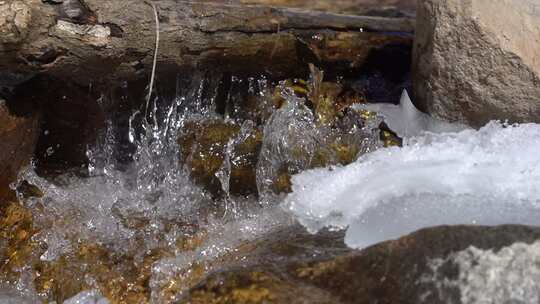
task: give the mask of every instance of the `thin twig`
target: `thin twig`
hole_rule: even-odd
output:
[[[153,61],[152,71],[150,81],[149,89],[148,93],[147,98],[145,113],[149,112],[148,111],[150,101],[154,84],[158,53],[159,49],[160,32],[159,21],[158,12],[156,7],[154,3],[148,1],[147,3],[152,6],[154,12],[155,20],[155,26],[156,34],[155,47]]]

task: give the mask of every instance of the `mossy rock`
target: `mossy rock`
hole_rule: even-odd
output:
[[[0,276],[4,279],[9,281],[16,273],[18,269],[30,263],[39,257],[41,251],[37,243],[32,240],[32,237],[36,232],[33,226],[33,221],[31,212],[24,206],[17,202],[9,202],[0,209],[1,213],[0,224],[0,255],[3,267]]]
[[[317,257],[332,257],[352,251],[343,244],[343,233],[326,231],[313,235],[299,225],[292,225],[275,230],[257,239],[242,244],[228,253],[216,259],[206,261],[205,264],[198,263],[182,272],[163,286],[175,286],[175,289],[164,289],[161,296],[171,299],[175,298],[174,290],[179,295],[189,295],[189,303],[284,303],[287,299],[291,299],[298,290],[294,282],[281,274],[270,272],[263,268],[259,270],[251,267],[246,271],[241,271],[246,265],[273,264],[288,261],[288,262],[310,260]],[[314,288],[307,286],[305,294],[313,294],[308,303],[333,303],[326,293]],[[208,274],[215,272],[219,273],[207,282],[206,278]],[[198,272],[201,268],[205,270],[202,274]],[[322,298],[327,300],[322,302],[316,300]],[[219,276],[221,272],[225,276]],[[181,299],[178,303],[184,303]]]
[[[224,194],[221,183],[216,174],[224,165],[227,151],[229,147],[230,175],[229,187],[231,195],[249,195],[257,193],[255,171],[259,153],[262,143],[262,132],[254,127],[246,134],[240,134],[241,129],[238,125],[218,120],[191,122],[187,124],[183,132],[179,137],[178,141],[181,151],[181,157],[195,182],[202,186],[216,197]],[[232,147],[228,146],[232,140]]]
[[[271,99],[274,109],[282,108],[287,102],[286,94],[296,96],[314,115],[313,128],[321,130],[320,134],[306,134],[306,136],[321,136],[312,140],[318,143],[313,147],[305,147],[301,144],[291,143],[289,160],[284,161],[275,176],[268,178],[273,180],[269,186],[275,194],[291,192],[291,175],[299,173],[303,170],[337,164],[346,165],[354,161],[362,151],[362,143],[355,131],[351,132],[351,128],[361,129],[365,121],[373,118],[358,114],[353,117],[348,114],[350,105],[361,100],[359,96],[344,89],[339,83],[323,81],[323,72],[311,65],[311,79],[307,81],[300,79],[291,79],[285,80],[275,87]],[[187,122],[178,140],[181,152],[181,158],[194,181],[208,191],[215,197],[222,197],[228,194],[235,196],[258,195],[256,170],[263,141],[262,131],[253,124],[249,130],[243,130],[238,124],[218,119],[211,120]],[[380,139],[389,144],[394,143],[393,138],[388,136]],[[230,167],[225,163],[227,152]],[[222,183],[228,181],[229,184],[223,187]],[[255,105],[256,101],[252,100],[250,104]],[[225,193],[224,189],[230,193]]]
[[[283,149],[287,155],[282,157],[265,154],[265,159],[275,159],[268,164],[275,167],[266,170],[269,176],[264,178],[271,181],[266,187],[271,189],[265,192],[277,194],[291,192],[291,176],[304,170],[332,165],[346,165],[354,162],[363,151],[364,139],[361,131],[373,117],[360,114],[349,108],[353,103],[363,101],[362,97],[345,90],[340,84],[333,82],[323,82],[323,72],[311,65],[312,74],[309,82],[297,79],[283,81],[277,88],[282,93],[287,90],[300,100],[301,107],[305,107],[305,111],[311,111],[313,122],[312,127],[306,127],[305,134],[287,134],[281,135],[288,138],[286,145]],[[282,107],[286,100],[284,96],[278,94],[276,107]],[[282,143],[276,142],[271,144],[278,147]],[[279,126],[275,128],[279,133]],[[309,143],[305,146],[303,142]],[[369,136],[367,131],[365,136]],[[301,123],[305,124],[305,120]]]
[[[82,291],[98,288],[103,295],[112,303],[124,304],[133,303],[148,303],[149,293],[147,282],[151,274],[151,265],[157,260],[166,256],[160,251],[153,251],[145,256],[142,263],[135,264],[130,256],[113,256],[110,251],[98,244],[83,242],[75,246],[72,253],[66,254],[51,262],[39,261],[33,265],[32,270],[35,274],[35,285],[38,293],[50,301],[56,301],[60,303]],[[89,285],[91,281],[93,286]]]
[[[185,126],[182,134],[179,136],[178,141],[181,151],[182,160],[186,166],[193,180],[215,196],[222,195],[222,190],[221,183],[216,176],[217,171],[222,167],[228,142],[239,133],[240,127],[236,125],[218,120],[202,121],[188,122]]]
[[[381,123],[379,127],[380,131],[380,139],[383,143],[384,147],[389,147],[396,146],[401,147],[403,144],[403,139],[401,138],[393,131],[383,122],[384,123]]]
[[[288,103],[286,99],[283,95],[285,89],[293,93],[296,97],[303,98],[307,100],[309,93],[310,89],[309,87],[309,83],[302,79],[286,79],[288,80],[281,81],[280,84],[275,87],[271,98],[273,106],[277,109],[282,107]]]
[[[258,160],[260,150],[262,146],[263,134],[259,129],[253,128],[232,147],[232,154],[230,158],[231,164],[230,187],[230,193],[233,195],[251,195],[257,193],[256,174],[256,167]]]

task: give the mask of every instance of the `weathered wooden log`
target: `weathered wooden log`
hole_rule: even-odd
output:
[[[416,0],[233,0],[236,2],[247,4],[255,4],[272,6],[301,8],[345,14],[362,15],[371,15],[392,17],[403,16],[414,16],[416,8]]]
[[[411,45],[414,20],[409,18],[390,18],[342,15],[320,12],[312,12],[293,9],[168,0],[151,1],[135,0],[118,0],[112,1],[92,0],[0,0],[0,72],[30,74],[43,72],[60,79],[69,79],[83,85],[94,83],[136,79],[148,75],[151,69],[155,45],[156,27],[153,5],[157,8],[160,31],[158,62],[160,68],[208,68],[232,72],[268,72],[274,75],[290,75],[300,68],[307,69],[307,62],[344,66],[348,68],[361,66],[371,50],[390,45]]]

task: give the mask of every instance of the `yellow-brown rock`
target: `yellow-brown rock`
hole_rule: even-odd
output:
[[[37,116],[19,117],[11,114],[4,100],[0,99],[0,195],[0,204],[3,199],[14,199],[14,196],[9,187],[10,183],[14,182],[20,169],[24,166],[29,165],[34,151],[38,133],[39,121]]]
[[[261,131],[255,128],[254,128],[239,141],[232,149],[232,154],[230,157],[231,166],[230,185],[230,193],[237,195],[245,195],[256,194],[257,190],[256,179],[256,166],[259,154],[262,144],[263,135]]]
[[[228,159],[230,167],[229,190],[231,195],[245,195],[256,194],[257,190],[255,172],[258,156],[262,143],[262,132],[253,126],[250,130],[245,130],[245,134],[240,134],[240,126],[218,120],[202,121],[188,123],[178,140],[181,150],[182,160],[187,167],[193,179],[214,195],[224,195],[221,182],[216,175],[223,166],[226,159],[225,155],[228,153]]]
[[[178,140],[182,156],[182,160],[186,165],[192,178],[200,185],[214,195],[218,195],[223,192],[220,180],[216,177],[216,173],[221,167],[225,158],[225,154],[228,142],[239,132],[239,126],[218,120],[213,121],[198,121],[188,123]]]
[[[321,256],[315,257],[290,254],[283,252],[281,258],[288,255],[290,263],[276,262],[271,258],[247,267],[240,267],[214,273],[192,289],[180,303],[356,303],[400,303],[409,304],[424,303],[443,304],[448,303],[449,295],[458,296],[454,300],[459,303],[459,293],[452,293],[452,286],[445,286],[439,282],[422,280],[423,276],[431,272],[430,263],[432,259],[442,258],[472,246],[483,250],[490,249],[496,251],[515,242],[533,243],[540,237],[539,228],[519,226],[482,227],[474,226],[449,226],[424,229],[399,239],[378,244],[360,251],[340,251],[336,248],[337,257],[326,251],[327,257]],[[459,274],[459,269],[449,267],[441,274],[441,279],[456,279]],[[328,246],[332,242],[322,234],[313,238]],[[305,239],[296,239],[297,244],[315,246],[311,242]],[[439,292],[441,287],[450,289],[442,297]],[[287,239],[296,236],[290,233],[282,242],[287,244]],[[276,251],[266,251],[270,258]]]

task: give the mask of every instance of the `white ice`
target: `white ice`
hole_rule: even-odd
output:
[[[345,167],[326,168],[307,171],[293,177],[293,191],[285,200],[284,207],[295,215],[310,231],[314,232],[326,226],[341,228],[348,228],[345,241],[351,247],[362,248],[381,241],[397,238],[421,228],[440,225],[465,224],[495,225],[502,224],[540,225],[540,124],[527,124],[507,126],[493,122],[479,130],[465,130],[458,133],[435,134],[428,133],[406,140],[404,147],[382,149],[363,156],[354,163]]]
[[[412,102],[406,90],[403,90],[399,105],[386,103],[370,104],[355,104],[353,108],[365,110],[372,112],[376,112],[381,115],[390,129],[392,129],[399,137],[406,138],[419,135],[426,131],[438,133],[447,132],[455,132],[467,129],[467,126],[460,124],[450,123],[433,118],[417,109]]]
[[[101,295],[99,291],[93,290],[89,290],[91,291],[83,291],[79,293],[71,298],[63,302],[63,304],[109,304],[109,301]]]

